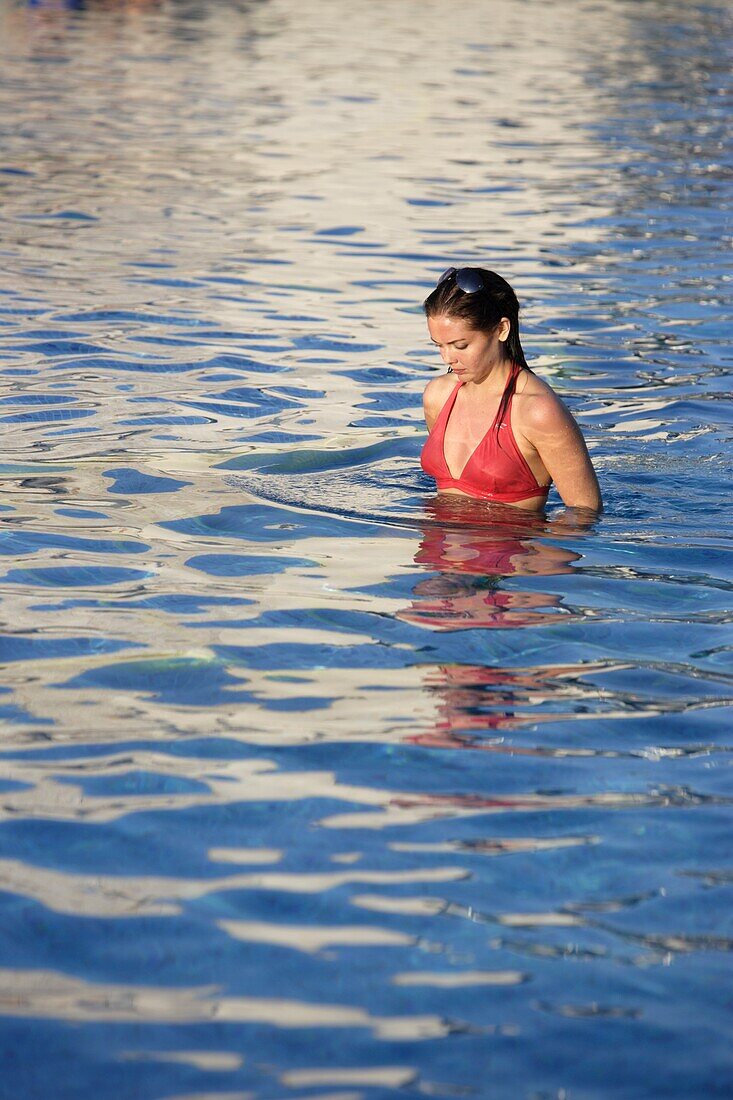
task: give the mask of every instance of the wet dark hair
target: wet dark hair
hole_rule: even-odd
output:
[[[481,268],[463,269],[479,274],[484,286],[473,293],[465,293],[457,284],[454,272],[438,284],[423,302],[423,308],[427,317],[443,315],[465,320],[474,330],[491,332],[505,316],[510,322],[510,332],[506,341],[507,356],[516,364],[529,370],[519,336],[519,304],[516,294],[508,282],[495,272]]]

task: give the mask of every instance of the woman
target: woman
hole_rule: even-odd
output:
[[[429,435],[420,460],[425,472],[436,479],[438,491],[498,502],[533,511],[542,510],[552,481],[567,507],[600,510],[602,504],[598,482],[582,435],[575,420],[551,388],[529,370],[518,335],[518,299],[509,284],[498,274],[481,268],[448,268],[424,303],[430,335],[440,352],[449,372],[431,381],[425,389],[423,404]]]

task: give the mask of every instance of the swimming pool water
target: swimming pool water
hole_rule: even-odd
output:
[[[567,0],[381,0],[353,7],[330,0],[0,3],[0,336],[2,680],[0,686],[0,1095],[43,1098],[377,1100],[427,1096],[541,1100],[731,1095],[731,785],[730,290],[730,10],[716,3]],[[437,498],[419,467],[422,387],[442,367],[426,335],[419,304],[440,272],[453,262],[495,267],[518,289],[526,353],[582,423],[601,480],[607,511],[591,528],[568,519],[554,493],[542,518]]]

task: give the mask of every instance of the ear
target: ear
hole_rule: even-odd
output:
[[[507,340],[511,330],[511,323],[509,319],[503,316],[497,327],[497,335],[499,340],[503,342]]]

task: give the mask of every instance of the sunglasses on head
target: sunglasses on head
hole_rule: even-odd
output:
[[[449,267],[440,277],[437,282],[436,286],[440,286],[450,278],[454,278],[456,287],[465,293],[470,294],[476,293],[484,288],[484,281],[479,269],[468,267],[459,268]]]

